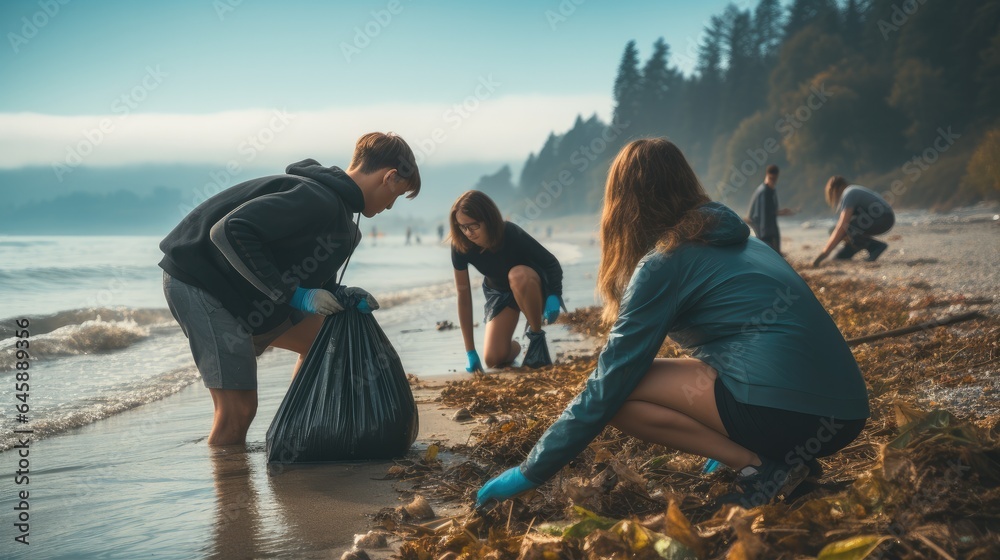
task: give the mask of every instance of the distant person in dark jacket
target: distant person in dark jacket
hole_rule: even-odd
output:
[[[816,459],[837,452],[857,437],[870,414],[866,384],[851,351],[835,323],[806,284],[781,256],[750,234],[745,221],[724,205],[710,201],[679,148],[664,139],[643,139],[631,142],[620,151],[609,171],[601,223],[601,261],[597,285],[604,299],[603,319],[613,325],[595,368],[582,390],[541,437],[522,464],[487,482],[477,495],[478,508],[517,495],[543,483],[576,457],[609,424],[632,436],[676,450],[719,460],[738,472],[735,491],[723,499],[751,508],[791,492],[810,471],[820,470]],[[663,359],[655,357],[667,335],[689,352],[691,358]]]
[[[187,337],[197,367],[213,398],[215,412],[208,445],[243,443],[257,408],[256,358],[270,345],[299,353],[296,373],[327,315],[344,310],[340,300],[352,295],[361,295],[359,310],[378,308],[374,298],[358,288],[341,288],[335,275],[359,244],[361,233],[352,216],[358,212],[370,218],[391,207],[399,196],[407,193],[410,199],[419,193],[421,181],[412,150],[400,136],[373,132],[359,138],[348,170],[322,166],[311,158],[288,166],[286,173],[247,181],[220,192],[192,210],[161,243],[164,292],[171,311]]]
[[[849,260],[857,253],[864,250],[868,253],[866,261],[876,261],[889,245],[872,237],[886,233],[893,227],[895,221],[894,212],[888,202],[876,192],[858,185],[850,185],[842,176],[832,176],[825,187],[825,196],[828,203],[836,212],[838,216],[837,224],[831,230],[831,234],[821,254],[814,260],[813,265],[817,266],[832,253],[843,240],[844,245],[833,258],[841,260]]]
[[[777,220],[777,216],[787,216],[795,213],[790,209],[779,209],[776,187],[779,176],[779,167],[771,163],[766,169],[764,182],[756,189],[752,197],[749,213],[749,223],[756,236],[781,255],[780,245],[781,239]]]
[[[486,325],[484,356],[486,367],[497,367],[512,364],[522,348],[512,337],[522,312],[527,320],[529,346],[522,365],[529,367],[538,367],[551,364],[542,324],[543,317],[549,324],[555,321],[562,306],[562,268],[555,256],[517,225],[504,221],[494,201],[480,191],[471,190],[458,197],[451,210],[450,217],[453,267],[458,297],[459,319],[467,353],[467,372],[482,371],[482,364],[475,347],[471,291],[468,266],[472,265],[484,276],[483,289],[486,300],[484,321]]]

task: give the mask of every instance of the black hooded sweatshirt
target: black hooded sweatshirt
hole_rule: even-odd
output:
[[[252,334],[263,334],[275,328],[291,316],[294,310],[288,303],[296,287],[332,289],[336,287],[336,274],[360,241],[361,235],[352,220],[352,214],[363,210],[364,200],[360,187],[339,167],[322,167],[316,160],[307,159],[287,166],[286,174],[263,177],[238,184],[219,193],[192,210],[159,245],[165,255],[158,265],[176,279],[203,289],[220,300],[224,307]]]

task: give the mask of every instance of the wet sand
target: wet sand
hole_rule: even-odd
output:
[[[401,505],[395,481],[383,480],[391,462],[295,466],[268,475],[264,451],[265,432],[283,394],[293,360],[291,354],[274,352],[261,359],[261,406],[250,432],[247,446],[211,448],[205,442],[211,407],[209,392],[197,383],[174,396],[81,428],[69,437],[56,437],[34,443],[31,450],[29,546],[14,544],[11,523],[3,522],[1,553],[4,558],[139,557],[181,558],[322,557],[350,548],[355,534],[367,531],[370,514],[382,508]],[[450,411],[443,411],[432,401],[442,384],[441,380],[415,391],[420,413],[420,434],[410,453],[419,456],[430,442],[465,443],[471,426],[450,420]],[[13,511],[12,456],[5,453],[3,512]]]

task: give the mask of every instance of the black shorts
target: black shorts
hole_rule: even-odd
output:
[[[519,307],[516,302],[512,291],[497,290],[488,286],[484,280],[482,286],[485,298],[484,311],[484,322],[488,323],[490,321],[508,307],[520,312]]]
[[[866,419],[854,419],[846,420],[742,403],[737,401],[718,376],[714,388],[716,403],[723,424],[731,440],[762,457],[775,461],[790,461],[799,456],[803,461],[831,455],[847,446],[860,434],[866,423]]]

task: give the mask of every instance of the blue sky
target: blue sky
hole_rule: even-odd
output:
[[[6,41],[0,52],[0,75],[5,86],[0,105],[0,169],[56,163],[107,166],[152,162],[205,162],[240,156],[241,146],[254,145],[258,164],[273,159],[287,162],[290,155],[319,142],[330,157],[343,158],[357,135],[368,130],[396,130],[413,143],[423,139],[428,162],[498,161],[537,149],[549,130],[565,131],[577,113],[610,116],[612,83],[626,41],[636,40],[643,59],[661,35],[671,45],[674,65],[689,73],[693,65],[693,50],[709,17],[724,10],[725,0],[624,2],[589,0],[478,2],[423,2],[419,0],[374,0],[347,2],[236,0],[187,0],[172,2],[36,0],[2,2],[0,10]]]

